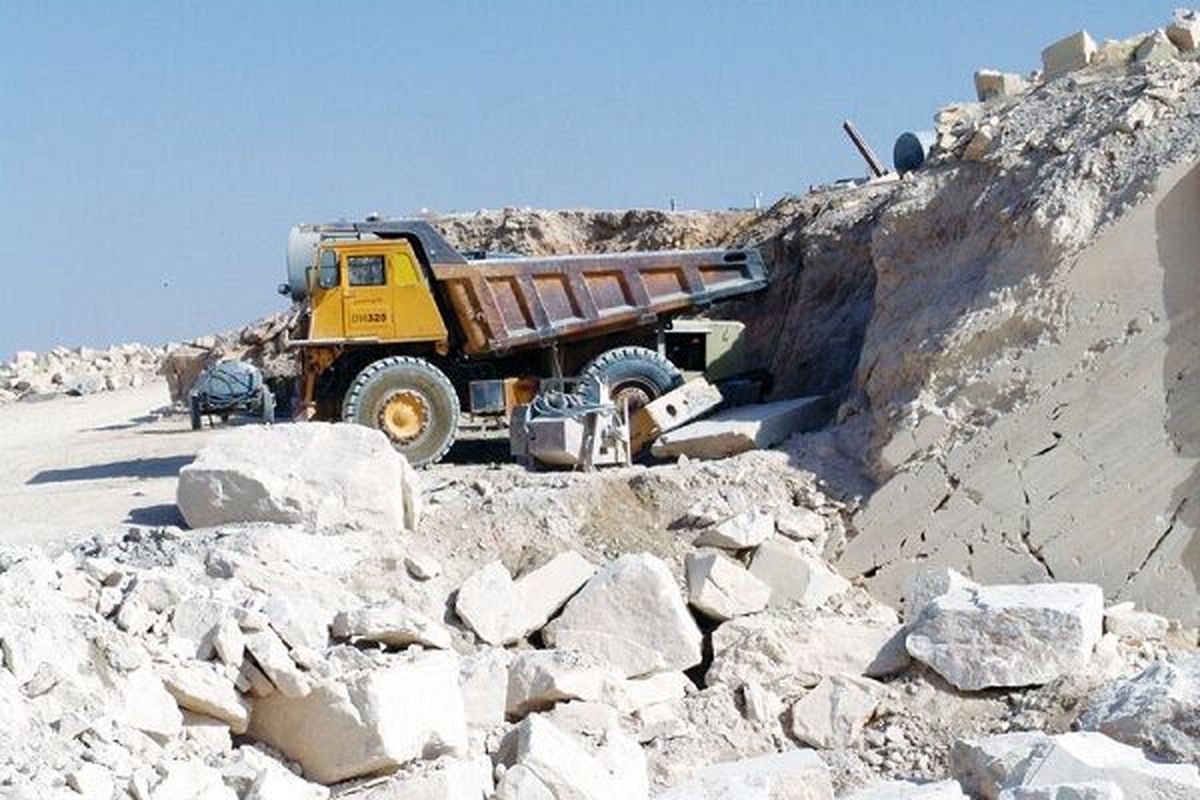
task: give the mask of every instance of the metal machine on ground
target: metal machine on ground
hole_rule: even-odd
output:
[[[683,382],[680,360],[705,372],[715,362],[702,321],[676,331],[672,326],[675,317],[764,288],[768,279],[762,258],[755,249],[672,251],[602,255],[465,259],[430,224],[419,221],[368,221],[293,227],[288,246],[288,284],[280,289],[305,304],[300,337],[292,342],[301,360],[300,414],[306,418],[339,419],[379,428],[415,466],[438,461],[453,444],[462,407],[474,414],[510,415],[513,409],[532,400],[543,380],[578,376],[602,382],[614,403],[636,409]],[[709,331],[728,337],[735,323],[710,323]]]
[[[189,395],[189,401],[192,429],[201,429],[203,416],[218,416],[225,422],[235,413],[258,415],[266,425],[274,421],[275,402],[273,393],[263,380],[262,373],[253,365],[242,361],[226,360],[218,363],[205,370],[196,381]]]

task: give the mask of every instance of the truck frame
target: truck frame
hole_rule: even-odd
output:
[[[462,407],[476,414],[506,414],[536,394],[538,379],[582,375],[604,382],[615,399],[636,407],[670,390],[683,379],[675,360],[713,364],[712,343],[705,344],[703,323],[692,323],[675,338],[670,325],[675,317],[763,288],[768,280],[760,254],[751,248],[467,260],[426,221],[370,221],[296,226],[288,239],[288,284],[279,288],[304,304],[302,338],[291,340],[301,359],[300,416],[310,419],[339,419],[378,428],[418,467],[441,459],[454,440]]]

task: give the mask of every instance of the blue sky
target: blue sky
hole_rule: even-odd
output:
[[[1179,1],[977,2],[502,2],[12,2],[0,0],[0,216],[7,230],[0,243],[7,284],[0,294],[0,358],[18,349],[180,339],[230,327],[284,306],[273,287],[283,280],[283,250],[289,225],[382,211],[391,214],[528,205],[542,207],[664,207],[671,196],[686,208],[747,206],[758,191],[767,201],[815,183],[864,171],[838,125],[851,117],[883,156],[903,130],[928,128],[939,104],[973,97],[971,73],[981,65],[1025,72],[1038,66],[1040,47],[1083,26],[1099,38],[1126,36],[1165,24]]]

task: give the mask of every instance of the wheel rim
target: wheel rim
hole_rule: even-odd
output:
[[[396,391],[388,395],[381,404],[378,418],[379,428],[387,434],[392,441],[402,444],[408,444],[419,438],[428,428],[432,415],[427,401],[420,393],[407,389]]]
[[[642,407],[654,400],[659,395],[655,389],[639,381],[623,381],[613,386],[611,390],[611,399],[613,403],[619,406],[623,399],[627,404],[627,408],[632,411]]]

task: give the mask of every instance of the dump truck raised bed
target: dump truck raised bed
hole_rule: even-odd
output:
[[[706,324],[692,322],[675,336],[670,325],[674,317],[763,288],[768,278],[760,254],[750,248],[539,257],[464,258],[426,221],[372,221],[294,226],[288,240],[288,283],[279,288],[304,304],[301,338],[292,340],[302,361],[300,414],[308,418],[340,419],[381,429],[414,465],[428,464],[442,457],[455,439],[461,407],[477,414],[505,414],[534,395],[539,378],[582,375],[604,382],[615,400],[635,406],[649,402],[681,382],[681,368],[704,372],[716,365],[727,374],[735,370],[732,344],[714,348],[713,342],[730,342],[729,323],[710,323],[721,334],[706,342]]]

